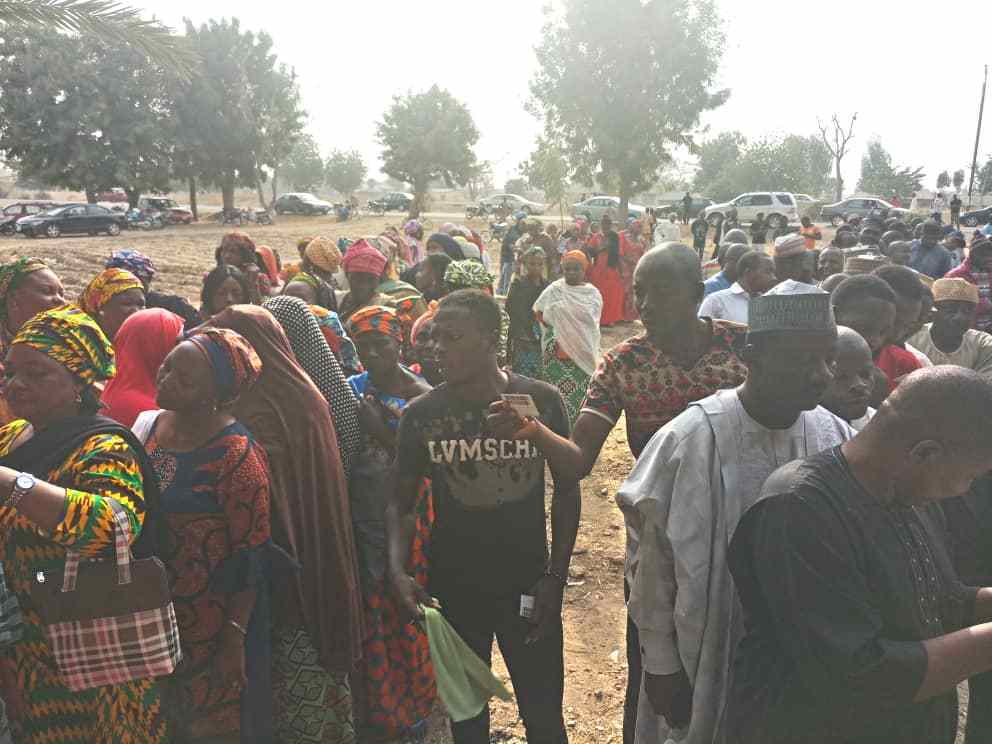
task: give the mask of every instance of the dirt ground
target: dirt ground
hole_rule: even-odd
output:
[[[582,518],[565,598],[565,717],[572,744],[613,744],[622,740],[622,709],[626,681],[625,620],[622,585],[624,550],[623,521],[613,497],[634,463],[627,446],[625,427],[622,420],[611,434],[591,475],[582,484]],[[159,269],[153,286],[184,295],[198,308],[201,277],[214,264],[214,251],[229,226],[198,224],[170,227],[163,230],[126,232],[118,237],[65,237],[58,239],[0,238],[0,262],[21,256],[37,256],[48,260],[66,285],[68,298],[75,298],[85,283],[96,274],[112,250],[130,247],[148,254]],[[382,217],[368,217],[343,223],[324,217],[280,217],[275,225],[243,227],[258,242],[279,251],[284,261],[296,260],[296,242],[300,237],[319,234],[334,238],[378,234],[386,225],[403,223],[401,214]],[[492,742],[524,742],[524,730],[513,703],[496,702],[493,706]],[[640,323],[621,325],[603,332],[604,350],[640,331]],[[442,717],[437,715],[428,739],[434,744],[451,741]],[[509,679],[497,651],[494,655],[497,673],[509,684]],[[428,233],[446,219],[426,219]],[[828,241],[834,231],[823,230]]]

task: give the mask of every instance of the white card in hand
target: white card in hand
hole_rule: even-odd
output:
[[[530,417],[533,418],[539,418],[540,414],[531,395],[527,394],[502,394],[501,399],[509,403],[511,407],[518,415],[524,418]]]

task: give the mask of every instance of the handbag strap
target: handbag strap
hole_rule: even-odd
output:
[[[130,527],[127,514],[117,501],[113,499],[105,499],[113,510],[114,530],[115,558],[118,576],[118,585],[126,585],[132,582],[131,564],[132,556],[129,544]],[[62,592],[66,593],[75,591],[80,561],[80,552],[71,550],[67,552],[64,570]]]

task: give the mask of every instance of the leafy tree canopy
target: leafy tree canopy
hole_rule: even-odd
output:
[[[862,158],[861,175],[858,185],[858,191],[885,196],[895,194],[906,196],[922,188],[924,176],[922,168],[898,167],[893,165],[891,156],[884,148],[878,139],[869,141],[866,153]]]
[[[343,194],[350,194],[360,188],[367,173],[367,168],[361,155],[358,151],[354,150],[349,151],[335,150],[331,154],[326,163],[325,170],[325,179],[327,184],[336,191]]]

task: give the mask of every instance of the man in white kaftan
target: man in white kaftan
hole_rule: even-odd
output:
[[[740,610],[726,560],[730,539],[740,517],[758,496],[765,479],[781,465],[840,444],[855,434],[848,424],[817,405],[828,383],[836,332],[828,297],[815,290],[794,296],[773,291],[752,301],[752,325],[745,354],[750,376],[741,388],[721,391],[692,405],[653,437],[617,496],[631,537],[627,579],[632,584],[628,610],[639,631],[645,676],[639,701],[635,744],[664,744],[668,740],[698,744],[721,741],[720,726],[736,644],[742,633]],[[652,691],[652,681],[669,680],[665,687],[670,693],[677,674],[682,676],[687,704],[680,713],[678,702]],[[659,712],[668,710],[672,727]]]

